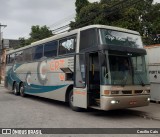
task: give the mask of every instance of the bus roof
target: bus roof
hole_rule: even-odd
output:
[[[137,34],[135,35],[140,35],[139,32],[131,30],[118,27],[111,26],[103,25],[88,25],[90,26],[86,26],[82,28],[80,28],[80,31],[85,30],[92,28],[102,28],[112,30],[120,31],[128,33]]]
[[[28,48],[33,47],[37,45],[44,44],[42,43],[50,42],[50,41],[58,39],[69,36],[76,34],[81,31],[93,28],[99,28],[113,30],[120,31],[128,33],[131,33],[136,35],[140,35],[139,32],[131,30],[118,27],[103,25],[90,25],[88,26],[87,26],[77,29],[67,32],[52,36],[48,38],[47,38],[34,42],[29,45],[15,50],[9,51],[6,53],[8,54],[23,50]]]

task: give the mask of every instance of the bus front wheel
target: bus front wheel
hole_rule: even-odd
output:
[[[20,88],[20,95],[23,97],[27,96],[26,95],[24,91],[25,91],[25,88],[23,83],[21,83]]]
[[[75,107],[73,104],[73,90],[71,90],[69,94],[69,104],[70,108],[74,111],[78,111],[76,112],[82,111],[82,109],[78,107]]]

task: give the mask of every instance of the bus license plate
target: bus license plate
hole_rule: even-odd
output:
[[[130,103],[130,105],[134,105],[138,103],[135,101],[130,101],[129,105]]]

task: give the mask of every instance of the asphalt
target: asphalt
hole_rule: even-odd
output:
[[[132,108],[132,110],[140,111],[142,113],[141,116],[145,118],[151,119],[158,120],[160,121],[160,104],[151,102],[149,106],[142,107]]]
[[[149,106],[139,107],[134,108],[130,108],[130,110],[135,110],[131,112],[134,113],[134,111],[136,116],[137,113],[135,112],[139,112],[138,115],[139,113],[142,114],[138,116],[140,116],[147,119],[151,119],[160,121],[160,103],[154,102],[156,103],[151,102]],[[0,87],[4,87],[4,83],[5,82],[1,81]]]

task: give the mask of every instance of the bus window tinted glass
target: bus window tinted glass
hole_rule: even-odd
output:
[[[33,59],[36,60],[41,59],[43,56],[43,45],[39,45],[41,46],[37,46],[33,48]]]
[[[44,56],[47,57],[53,57],[57,55],[57,50],[58,42],[57,41],[53,41],[53,42],[46,43],[44,47]]]
[[[60,40],[59,49],[59,55],[71,53],[74,53],[75,52],[75,48],[76,42],[75,37],[70,37],[72,38],[67,38],[63,40]]]
[[[6,58],[6,64],[9,64],[10,56],[11,55],[7,55]]]
[[[138,85],[141,84],[141,85],[144,84],[149,84],[149,81],[147,75],[147,71],[145,63],[145,57],[143,56],[134,56],[130,59],[132,59],[133,66],[134,78],[133,76],[134,80],[134,84],[136,85],[137,83]]]
[[[15,57],[15,53],[11,54],[10,55],[10,59],[9,63],[14,63]]]
[[[81,55],[76,55],[76,67],[75,65],[76,69],[75,67],[76,71],[75,76],[76,77],[75,82],[75,86],[80,88],[84,88],[85,86],[85,81],[86,77],[85,72],[86,72],[85,67],[86,69],[85,64],[85,58],[84,54],[79,54]]]
[[[142,42],[141,37],[140,35],[132,34],[129,33],[116,31],[114,30],[100,29],[100,34],[101,34],[100,38],[101,40],[101,44],[104,44],[118,46],[128,47],[137,48],[143,48],[143,46]]]
[[[23,61],[23,51],[18,51],[20,52],[16,52],[15,55],[15,61],[18,63]]]
[[[29,49],[25,49],[24,52],[24,61],[29,62],[27,61],[32,61],[32,48],[27,48]]]
[[[82,31],[80,35],[80,51],[85,50],[83,49],[89,48],[95,46],[96,46],[97,42],[96,33],[96,29],[87,29],[89,30]]]

